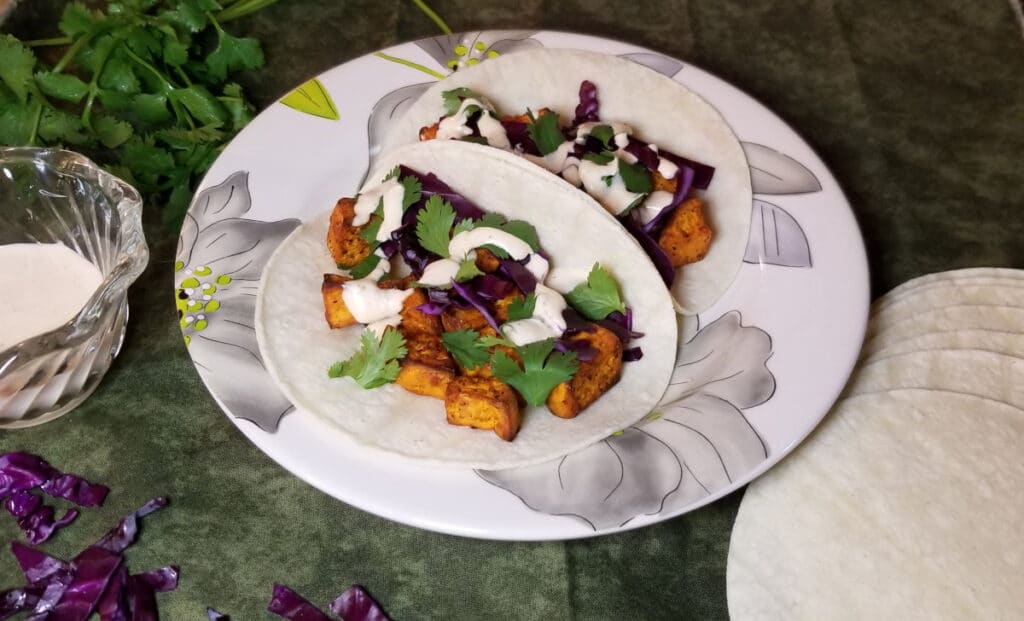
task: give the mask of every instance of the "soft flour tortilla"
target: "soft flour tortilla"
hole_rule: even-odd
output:
[[[748,165],[740,143],[725,120],[710,104],[681,84],[646,67],[618,57],[580,51],[540,49],[516,52],[458,71],[430,88],[388,129],[383,141],[382,154],[399,145],[418,141],[419,128],[435,123],[444,113],[441,92],[458,87],[468,87],[490,100],[498,110],[509,115],[546,107],[556,111],[564,121],[573,119],[580,83],[587,79],[597,86],[600,119],[629,124],[642,139],[681,156],[713,166],[716,172],[708,190],[700,191],[706,203],[705,213],[716,236],[705,259],[678,270],[671,292],[683,311],[691,315],[709,308],[728,289],[741,266],[748,238],[752,206],[752,192]]]
[[[513,156],[494,149],[456,142],[414,144],[388,155],[367,179],[376,184],[393,167],[402,163],[422,173],[431,172],[486,211],[528,221],[537,227],[542,248],[551,256],[552,273],[547,282],[563,292],[583,281],[596,261],[613,273],[634,313],[635,329],[647,335],[635,342],[643,348],[643,359],[625,364],[620,382],[573,420],[559,419],[542,407],[524,410],[523,426],[513,443],[501,441],[493,432],[447,425],[442,401],[410,393],[394,384],[367,391],[348,378],[328,379],[327,370],[332,363],[350,356],[358,347],[361,325],[332,331],[326,326],[320,290],[323,273],[337,271],[324,243],[329,217],[327,212],[306,222],[281,244],[265,268],[256,309],[256,329],[263,360],[286,396],[298,407],[332,423],[340,431],[365,446],[443,466],[497,469],[526,465],[552,459],[592,443],[639,420],[655,406],[667,386],[675,360],[677,328],[672,302],[655,268],[637,243],[611,218],[596,210],[589,197]]]
[[[862,350],[861,358],[865,359],[873,356],[897,343],[926,334],[978,329],[1024,332],[1024,307],[983,305],[958,305],[923,310],[914,317],[907,317],[890,323],[882,328],[875,327],[873,336],[868,337]],[[870,320],[869,331],[876,324],[875,320]]]
[[[1024,599],[1019,594],[1024,547],[1020,532],[1020,490],[1024,482],[1024,463],[1019,456],[1024,440],[1024,411],[991,400],[940,391],[902,390],[856,397],[841,402],[813,435],[785,461],[747,488],[733,529],[728,557],[727,584],[730,617],[736,621],[788,619],[798,620],[845,619],[1018,619],[1024,617]]]

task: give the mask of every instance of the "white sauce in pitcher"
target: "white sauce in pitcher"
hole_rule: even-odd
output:
[[[78,313],[102,282],[103,276],[93,264],[62,244],[17,243],[0,246],[0,350],[62,326]]]

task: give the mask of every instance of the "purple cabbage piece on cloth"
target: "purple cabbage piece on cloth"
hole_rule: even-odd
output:
[[[54,518],[54,508],[43,504],[41,498],[23,490],[7,498],[4,508],[16,518],[19,527],[24,532],[29,543],[38,544],[47,540],[53,533],[74,521],[78,515],[78,511],[73,509],[68,510],[63,517],[58,520]]]
[[[0,499],[4,499],[11,494],[35,488],[40,486],[59,473],[39,457],[24,452],[12,452],[0,455]]]
[[[329,605],[329,609],[345,621],[390,621],[390,619],[368,592],[361,585],[353,585],[340,595]]]
[[[17,542],[11,542],[12,553],[19,565],[29,585],[39,585],[47,582],[56,574],[70,572],[70,565],[62,560],[46,554],[40,551]]]
[[[119,554],[129,547],[136,540],[138,532],[138,519],[165,507],[167,503],[167,499],[163,497],[158,497],[150,500],[141,507],[121,520],[118,525],[101,538],[94,546]]]
[[[230,617],[219,612],[212,608],[207,608],[208,621],[230,621]]]
[[[101,621],[127,621],[131,612],[128,601],[128,570],[123,563],[115,575],[110,580],[96,608]]]
[[[95,610],[110,581],[123,562],[123,557],[119,554],[92,545],[77,556],[72,562],[74,569],[71,581],[63,591],[58,601],[46,621],[85,621]]]
[[[52,496],[63,498],[80,506],[92,507],[101,506],[110,489],[105,486],[91,483],[77,476],[70,474],[63,474],[51,479],[42,485],[43,491]]]
[[[272,599],[268,605],[268,611],[291,621],[331,621],[330,617],[294,591],[282,584],[274,583]]]
[[[6,619],[20,612],[28,610],[34,607],[37,603],[42,592],[42,589],[37,587],[21,587],[0,592],[0,620]]]

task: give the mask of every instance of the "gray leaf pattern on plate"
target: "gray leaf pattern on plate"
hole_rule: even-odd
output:
[[[470,31],[421,39],[415,43],[447,71],[453,71],[468,64],[474,64],[498,54],[510,53],[520,49],[542,46],[541,42],[530,38],[538,31],[534,30],[500,30],[496,31]]]
[[[367,123],[369,153],[371,165],[373,161],[379,153],[381,144],[388,124],[395,118],[401,116],[408,107],[426,90],[431,86],[433,82],[425,82],[405,86],[395,90],[382,97],[373,107]]]
[[[729,486],[734,479],[751,470],[767,457],[767,448],[741,411],[765,402],[774,394],[775,380],[766,364],[772,353],[772,338],[760,328],[743,326],[739,311],[730,311],[698,332],[681,350],[669,389],[655,412],[638,423],[598,443],[557,460],[530,467],[496,471],[476,471],[481,478],[516,495],[532,510],[552,515],[573,516],[596,530],[619,527],[639,516],[675,511],[696,503]]]
[[[252,207],[247,172],[239,170],[222,183],[207,189],[197,195],[183,225],[178,245],[175,281],[180,326],[194,363],[207,386],[228,411],[255,424],[265,431],[274,431],[281,417],[292,407],[268,376],[259,353],[254,327],[255,302],[261,271],[273,251],[300,222],[295,219],[267,222],[241,218]]]
[[[668,77],[673,77],[684,67],[683,63],[675,59],[656,53],[643,52],[639,53],[622,54],[620,57],[637,63],[643,65]]]
[[[802,228],[795,218],[779,206],[754,198],[749,237],[744,259],[747,263],[775,265],[789,267],[812,267],[812,260],[808,240]]]
[[[755,194],[791,194],[810,193],[819,191],[823,188],[816,176],[802,164],[791,157],[767,146],[748,142],[741,142],[750,167],[752,187]]]

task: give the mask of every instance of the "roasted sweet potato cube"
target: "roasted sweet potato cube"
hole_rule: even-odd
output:
[[[416,288],[412,290],[409,296],[404,300],[401,312],[401,322],[398,328],[407,340],[413,334],[429,334],[435,336],[440,336],[442,329],[440,317],[429,315],[417,309],[418,306],[428,303],[429,299],[424,290]]]
[[[678,267],[701,260],[707,253],[713,234],[704,217],[702,202],[697,198],[690,198],[683,202],[670,217],[658,239],[659,246],[664,250],[669,257],[673,267]]]
[[[432,140],[436,138],[440,123],[440,121],[432,125],[421,128],[419,134],[419,141],[425,141]]]
[[[524,113],[519,115],[503,115],[500,119],[505,122],[529,123],[530,119],[528,114]],[[534,112],[534,117],[538,118],[549,113],[551,110],[545,107]]]
[[[573,418],[618,382],[621,375],[623,347],[618,337],[608,329],[594,325],[595,331],[579,333],[569,338],[574,341],[585,340],[598,352],[590,361],[581,361],[577,372],[571,380],[557,385],[548,396],[547,405],[554,415],[564,418]]]
[[[495,316],[499,323],[503,323],[508,321],[508,307],[515,301],[524,299],[524,297],[518,290],[514,290],[513,292],[503,298],[499,299],[495,301]]]
[[[470,329],[475,330],[483,334],[485,330],[490,330],[489,334],[495,334],[482,313],[474,308],[459,309],[454,306],[449,306],[441,313],[441,319],[444,331],[448,332],[466,329]]]
[[[337,274],[324,274],[322,286],[322,296],[324,304],[326,321],[331,328],[342,328],[358,323],[343,301],[343,284],[351,279],[345,276]]]
[[[665,191],[674,194],[678,186],[678,176],[668,180],[655,170],[652,177],[653,190],[658,191]]]
[[[445,391],[449,383],[456,376],[456,367],[439,335],[420,332],[407,334],[403,332],[406,340],[407,356],[400,361],[400,370],[396,383],[413,393],[441,399],[445,398]]]
[[[370,246],[358,235],[363,226],[354,226],[352,223],[355,217],[355,198],[342,198],[336,204],[331,214],[327,236],[327,246],[336,264],[344,266],[354,266],[367,257],[370,253]]]
[[[473,427],[479,429],[492,429],[502,440],[512,441],[517,433],[521,423],[521,415],[515,392],[507,385],[493,377],[476,377],[460,376],[452,380],[448,385],[445,397],[445,405],[447,420],[450,424]]]
[[[475,264],[478,269],[485,273],[491,273],[497,270],[500,266],[500,262],[497,256],[490,251],[484,248],[480,248],[476,249],[476,255]]]

